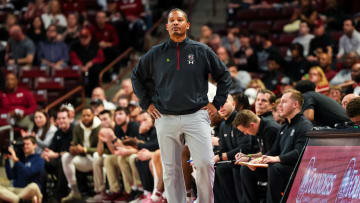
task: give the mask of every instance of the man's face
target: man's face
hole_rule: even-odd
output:
[[[70,122],[69,116],[67,112],[59,112],[57,115],[57,123],[59,128],[63,131],[65,131],[69,129],[71,121]]]
[[[91,36],[81,36],[80,34],[79,40],[82,46],[88,46],[90,44],[91,40]]]
[[[295,101],[290,97],[291,95],[291,93],[285,93],[281,98],[279,106],[278,105],[280,117],[284,118],[288,118],[296,108],[296,101]]]
[[[16,26],[11,27],[10,31],[9,32],[10,37],[16,41],[20,41],[21,40],[22,32],[20,27],[16,25]]]
[[[218,111],[221,117],[224,118],[228,117],[234,110],[235,108],[235,104],[233,99],[231,95],[228,95],[228,97],[225,104],[221,107],[219,111]]]
[[[168,19],[168,23],[166,24],[166,28],[171,38],[171,36],[174,36],[178,37],[180,36],[184,36],[186,35],[186,31],[189,30],[190,26],[190,24],[187,20],[183,12],[179,11],[174,11],[170,13]]]
[[[124,94],[127,95],[129,95],[133,93],[133,90],[132,85],[130,80],[124,80],[122,83],[122,89],[124,90]]]
[[[257,115],[261,115],[269,111],[271,111],[272,107],[272,103],[271,105],[270,100],[271,95],[267,93],[258,93],[255,102],[255,110]]]
[[[347,34],[351,34],[353,32],[354,28],[354,26],[352,24],[351,20],[346,20],[345,22],[344,20],[343,29],[344,33]]]
[[[208,37],[209,39],[210,35],[211,37],[212,31],[207,25],[203,25],[201,28],[202,37]]]
[[[115,122],[116,124],[121,126],[125,124],[127,121],[128,117],[124,111],[116,111],[115,114]]]
[[[304,23],[304,22],[300,24],[300,26],[299,31],[300,35],[305,35],[309,33],[309,28],[307,24],[308,23]]]
[[[127,98],[120,98],[118,101],[118,106],[122,107],[127,108],[129,104],[129,102]]]
[[[23,150],[24,148],[24,154],[27,156],[35,153],[35,150],[37,145],[32,143],[30,139],[26,139],[25,141],[24,139],[24,145]]]
[[[99,115],[99,119],[101,120],[101,126],[104,128],[111,128],[112,126],[112,120],[109,114],[108,113],[104,113],[104,114]]]
[[[49,41],[54,41],[56,39],[57,35],[56,27],[54,26],[50,26],[47,30],[47,37]]]
[[[106,14],[103,12],[98,12],[96,16],[96,22],[98,26],[102,26],[105,25],[106,21]]]
[[[228,68],[228,70],[232,78],[235,78],[237,76],[238,72],[237,67],[236,66],[232,66]]]
[[[241,131],[243,134],[248,135],[253,135],[253,136],[257,134],[258,128],[255,126],[257,126],[256,123],[252,122],[251,122],[248,127],[244,127],[243,125],[238,125],[237,128],[240,132]]]
[[[82,116],[81,121],[86,127],[90,127],[92,125],[94,117],[94,113],[89,109],[84,109],[82,112]]]
[[[352,80],[357,81],[355,82],[360,82],[360,63],[357,63],[352,66],[351,75]]]
[[[13,74],[8,74],[6,77],[5,84],[5,88],[8,90],[15,90],[17,88],[18,82],[18,81],[15,75]]]
[[[93,100],[100,99],[98,100],[103,100],[105,99],[104,92],[99,88],[95,88],[92,93],[92,95],[91,99]]]
[[[317,36],[322,36],[324,34],[325,28],[322,24],[321,26],[315,28],[314,30],[314,34]]]
[[[227,61],[229,57],[227,52],[225,48],[223,47],[219,47],[216,52],[219,58],[222,62],[226,62]]]
[[[328,55],[329,54],[323,53],[318,56],[319,60],[319,63],[320,67],[325,68],[327,68],[330,64],[331,63],[330,58]]]
[[[144,113],[140,115],[139,114],[138,120],[140,124],[139,129],[139,133],[142,134],[147,133],[153,126],[153,121],[151,117],[148,113]]]

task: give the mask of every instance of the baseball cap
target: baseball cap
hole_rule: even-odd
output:
[[[62,104],[60,107],[60,109],[64,108],[68,110],[69,111],[75,111],[74,106],[70,103],[64,103],[66,104]]]

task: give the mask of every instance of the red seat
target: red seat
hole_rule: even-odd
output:
[[[297,35],[291,34],[281,34],[281,36],[280,34],[277,42],[277,45],[281,45],[286,46],[290,45],[293,40],[296,36]]]
[[[283,32],[283,27],[290,22],[288,21],[290,20],[278,20],[274,22],[271,30],[274,32]]]
[[[237,12],[237,18],[239,21],[246,20],[252,20],[259,19],[259,15],[256,12],[256,11],[250,9],[248,10],[241,10]]]
[[[36,81],[35,84],[35,90],[54,90],[59,91],[64,89],[63,80],[63,78],[55,78],[52,80],[53,79],[49,79],[45,81]]]
[[[33,78],[44,77],[48,77],[47,72],[46,74],[46,70],[36,69],[33,69],[29,70],[22,70],[20,74],[20,77],[23,78]]]
[[[277,19],[281,17],[281,11],[280,9],[270,8],[268,9],[259,9],[259,15],[262,19],[267,20],[273,19]]]
[[[295,10],[295,8],[293,7],[284,7],[283,9],[282,7],[281,14],[282,18],[285,18],[283,19],[287,18],[289,19],[293,14]]]
[[[54,75],[54,77],[73,78],[80,78],[81,76],[79,72],[79,71],[68,68],[67,69],[59,70],[55,70]]]
[[[42,104],[46,105],[48,100],[47,97],[47,90],[38,90],[34,92],[34,95],[36,100],[38,104]]]
[[[288,46],[281,46],[280,48],[279,46],[280,54],[284,57],[286,57],[288,49]]]
[[[271,21],[254,21],[249,24],[249,31],[254,32],[269,31],[271,27]]]

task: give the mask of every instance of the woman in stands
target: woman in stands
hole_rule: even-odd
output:
[[[71,13],[69,13],[67,17],[67,27],[64,33],[60,35],[59,36],[59,40],[63,41],[69,46],[70,46],[75,42],[79,40],[79,34],[81,29],[82,29],[81,25],[79,25],[79,14],[75,12]]]
[[[28,37],[33,41],[36,46],[37,46],[39,42],[45,40],[46,38],[46,31],[44,27],[44,24],[40,16],[38,16],[34,18],[31,24],[30,28],[27,33]]]
[[[45,110],[37,110],[34,115],[34,128],[29,132],[21,131],[21,133],[23,137],[28,136],[35,136],[36,138],[37,144],[38,146],[35,151],[40,154],[46,148],[51,144],[52,140],[57,129],[54,125],[51,124],[48,114]]]
[[[53,0],[49,2],[48,7],[48,12],[42,15],[41,17],[44,23],[45,27],[45,29],[47,29],[49,25],[54,24],[59,28],[61,28],[65,29],[67,25],[67,21],[64,15],[61,13],[60,4],[58,0]]]
[[[315,66],[311,68],[310,67],[309,74],[309,80],[316,84],[316,91],[325,94],[327,94],[329,86],[329,84],[324,72],[323,71],[319,66]]]

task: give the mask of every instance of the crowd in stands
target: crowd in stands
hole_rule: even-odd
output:
[[[101,6],[92,20],[87,10],[85,1],[77,0],[49,1],[37,0],[33,1],[11,1],[2,5],[4,10],[17,10],[19,14],[7,13],[4,25],[0,32],[0,40],[7,42],[3,49],[2,71],[0,99],[0,126],[10,124],[19,130],[16,144],[2,150],[7,176],[13,187],[0,186],[0,200],[11,202],[20,202],[29,200],[34,202],[49,201],[67,202],[85,200],[92,202],[114,201],[165,202],[170,199],[164,190],[161,157],[153,118],[140,106],[129,78],[121,80],[121,89],[111,98],[106,98],[105,91],[98,84],[99,72],[129,46],[142,47],[144,32],[151,26],[152,16],[140,0],[118,0],[97,1]],[[208,45],[228,68],[233,82],[226,103],[219,109],[218,114],[210,116],[215,169],[214,192],[215,202],[259,202],[264,199],[268,202],[279,202],[288,180],[305,142],[305,134],[315,126],[335,127],[349,123],[360,124],[360,43],[356,7],[347,8],[341,0],[232,0],[227,9],[228,18],[226,30],[217,30],[210,23],[202,26],[201,33],[197,40]],[[35,67],[45,67],[50,72],[71,67],[81,71],[81,77],[91,101],[90,106],[80,109],[80,118],[76,120],[74,105],[63,103],[54,114],[38,108],[35,97],[30,90],[21,87],[21,71]],[[193,202],[196,198],[194,170],[189,149],[185,147],[182,154],[182,166],[187,194],[187,202]],[[274,28],[276,23],[268,27],[273,33],[255,27],[257,22],[262,26],[261,19],[253,21],[245,16],[252,13],[276,15],[279,20],[289,10],[280,30]],[[242,166],[239,162],[270,163],[269,169]],[[210,78],[208,98],[210,102],[216,91],[216,86]],[[179,2],[158,1],[159,4],[173,6]]]

